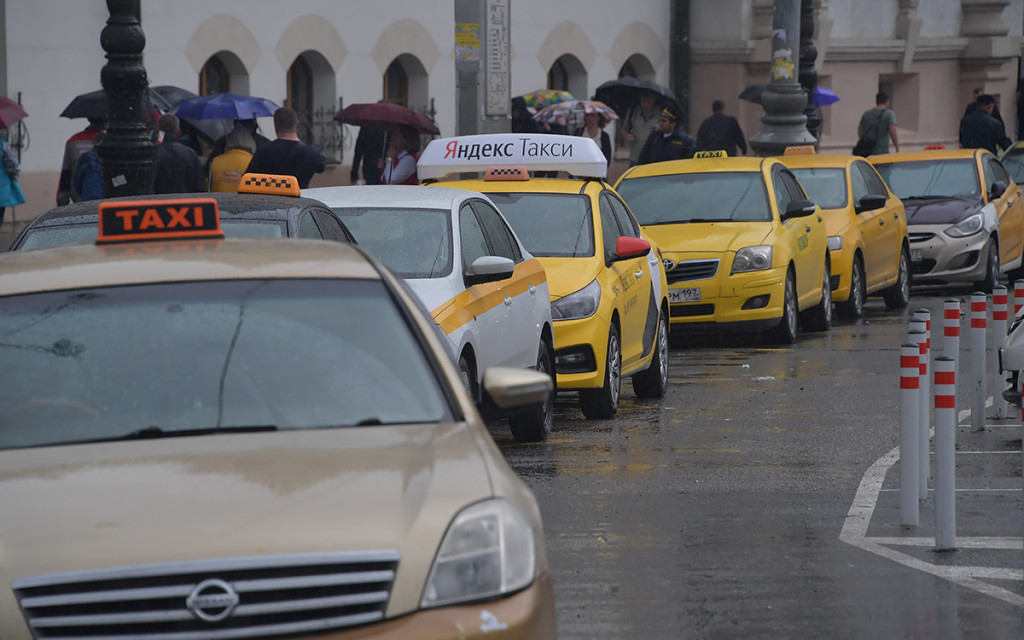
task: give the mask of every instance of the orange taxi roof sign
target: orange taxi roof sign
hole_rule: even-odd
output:
[[[146,240],[158,240],[192,238],[222,238],[217,201],[211,198],[186,198],[180,199],[110,201],[99,203],[99,233],[95,242],[104,243]]]
[[[794,146],[787,146],[784,151],[784,156],[795,155],[815,155],[816,151],[814,145],[798,145]]]
[[[253,173],[245,173],[242,177],[238,186],[237,193],[253,193],[277,195],[299,196],[301,192],[297,178],[290,175]]]

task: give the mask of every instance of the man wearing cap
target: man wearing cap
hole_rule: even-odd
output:
[[[669,160],[692,158],[696,151],[696,144],[693,138],[684,133],[678,125],[679,115],[674,105],[666,105],[661,112],[659,119],[659,131],[652,132],[648,137],[638,159],[638,164],[645,164]]]

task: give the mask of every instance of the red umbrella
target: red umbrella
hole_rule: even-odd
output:
[[[4,128],[8,128],[28,115],[20,105],[7,97],[0,97],[0,123]]]
[[[393,103],[384,102],[380,103],[355,103],[346,107],[337,114],[334,119],[344,123],[374,129],[388,129],[402,125],[410,126],[420,133],[440,134],[438,127],[425,115],[417,111]]]

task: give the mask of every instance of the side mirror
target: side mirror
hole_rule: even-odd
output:
[[[792,200],[786,208],[785,215],[786,218],[797,217],[806,217],[814,214],[816,210],[816,206],[815,203],[809,200]]]
[[[869,194],[862,197],[856,207],[857,212],[871,211],[883,208],[887,202],[887,198],[885,196],[874,194]]]
[[[467,286],[503,280],[509,278],[513,275],[515,265],[512,259],[496,256],[483,256],[475,260],[470,267],[470,273],[465,276],[465,281]]]
[[[990,198],[1000,198],[1005,193],[1007,189],[1007,185],[1002,181],[996,181],[991,185],[990,190]]]
[[[536,410],[546,402],[554,387],[551,375],[531,369],[495,366],[487,369],[481,381],[482,391],[482,398],[478,405],[478,409],[485,420],[492,420],[527,411]]]
[[[615,254],[610,262],[614,262],[648,255],[651,249],[650,243],[644,239],[627,236],[620,236],[617,240],[615,250]]]

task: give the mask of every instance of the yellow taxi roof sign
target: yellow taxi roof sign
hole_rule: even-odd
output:
[[[299,196],[301,192],[297,178],[290,175],[251,173],[247,173],[242,176],[238,188],[238,193],[251,193],[276,195]]]
[[[550,134],[499,133],[495,134],[476,134],[431,140],[417,161],[417,173],[420,180],[433,180],[461,173],[480,173],[494,167],[521,167],[528,171],[564,171],[570,175],[605,179],[607,175],[607,161],[598,145],[591,138]]]
[[[218,202],[211,198],[184,198],[180,199],[112,201],[99,203],[99,233],[95,242],[104,243],[149,240],[207,238],[224,238],[220,226]]]
[[[787,146],[784,151],[784,155],[788,156],[791,155],[816,155],[816,150],[813,145],[797,145],[795,146]]]
[[[708,150],[704,151],[699,151],[694,154],[693,158],[697,159],[700,158],[717,158],[728,157],[726,151],[722,150]]]

